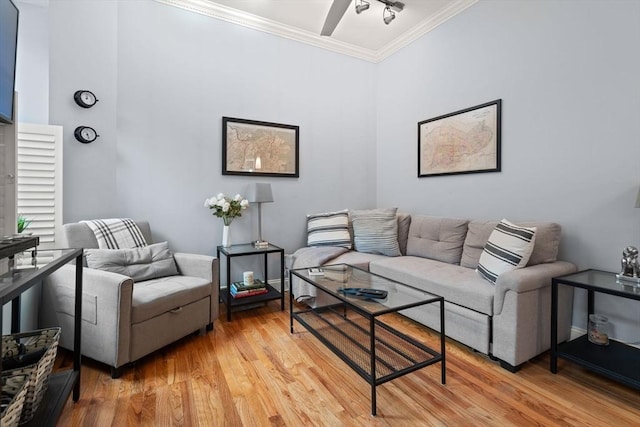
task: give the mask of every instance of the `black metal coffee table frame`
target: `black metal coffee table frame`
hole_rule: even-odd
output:
[[[375,288],[386,287],[389,291],[389,298],[381,301],[359,299],[337,292],[337,287],[348,286],[352,282],[350,276],[340,284],[333,278],[330,283],[324,276],[308,276],[308,269],[290,270],[290,284],[294,276],[312,285],[320,292],[326,293],[339,300],[339,303],[317,308],[306,308],[294,312],[293,293],[290,291],[290,330],[294,334],[293,323],[294,318],[371,385],[371,414],[376,416],[376,387],[382,384],[427,366],[441,362],[441,383],[446,384],[444,316],[444,298],[430,294],[400,283],[352,266],[341,264],[323,267],[327,273],[333,268],[357,273],[360,279],[357,287],[367,287],[361,280],[369,278]],[[439,303],[441,324],[439,353],[384,323],[379,316],[430,303]],[[394,296],[402,292],[406,293],[394,302]],[[406,292],[413,294],[408,298]]]

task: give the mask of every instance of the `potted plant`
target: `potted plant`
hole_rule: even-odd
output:
[[[17,230],[18,234],[22,234],[21,233],[28,228],[32,221],[32,220],[28,219],[24,216],[20,214],[17,218]]]

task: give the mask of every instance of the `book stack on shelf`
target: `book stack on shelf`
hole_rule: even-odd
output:
[[[267,293],[268,291],[266,284],[260,279],[255,279],[253,285],[245,285],[243,281],[233,282],[230,288],[230,292],[233,298],[241,298],[245,297],[258,295]]]

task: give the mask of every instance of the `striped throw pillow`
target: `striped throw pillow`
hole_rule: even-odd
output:
[[[518,226],[504,219],[494,228],[481,254],[477,270],[482,277],[494,284],[498,278],[500,274],[519,268],[526,266],[534,247],[536,232],[535,226],[530,228]]]
[[[348,226],[348,210],[342,210],[342,211],[322,213],[307,215],[307,246],[336,246],[351,249],[351,237]]]
[[[397,208],[388,208],[386,209],[360,210],[353,210],[350,212],[354,233],[354,242],[355,250],[359,252],[384,255],[389,256],[401,256],[398,240],[398,229]]]

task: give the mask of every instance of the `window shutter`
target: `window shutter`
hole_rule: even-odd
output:
[[[18,123],[17,162],[17,213],[26,217],[31,222],[27,230],[40,238],[40,249],[60,248],[61,244],[57,238],[62,225],[62,154],[63,128],[59,126]]]

